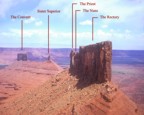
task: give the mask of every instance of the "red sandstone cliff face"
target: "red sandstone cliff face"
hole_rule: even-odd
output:
[[[80,47],[79,53],[72,51],[70,57],[71,57],[71,61],[70,65],[71,69],[72,70],[81,75],[80,79],[84,80],[88,80],[90,82],[96,82],[103,83],[101,82],[111,81],[111,72],[112,54],[112,43],[109,41],[105,41],[107,42],[103,42],[87,46],[84,47]]]

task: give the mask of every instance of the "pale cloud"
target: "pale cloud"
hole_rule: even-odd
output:
[[[133,34],[129,33],[129,30],[125,30],[124,32],[119,32],[115,30],[112,29],[108,31],[105,31],[100,29],[94,32],[94,41],[92,41],[92,37],[91,39],[92,33],[90,32],[78,32],[77,35],[77,47],[90,44],[99,42],[103,41],[108,40],[112,41],[114,44],[114,48],[119,48],[126,49],[128,44],[129,45],[131,44],[133,43],[131,42],[136,43],[138,40],[142,42],[140,43],[141,45],[144,41],[144,33],[140,34],[136,34],[134,37]],[[47,29],[25,29],[24,32],[24,41],[25,45],[29,45],[34,44],[37,46],[42,47],[46,47],[47,45]],[[50,30],[50,39],[51,47],[71,47],[71,32],[66,32],[60,31]],[[20,44],[20,37],[21,31],[18,29],[10,29],[10,30],[6,32],[2,32],[1,31],[0,36],[5,39],[2,39],[0,45],[4,46],[3,45],[3,43],[7,44],[11,44],[12,42],[16,47],[16,45],[19,46]],[[122,46],[124,45],[119,42],[127,43],[127,45]],[[121,47],[116,45],[121,44]],[[133,48],[135,48],[137,49],[138,48],[133,46]],[[132,47],[129,46],[129,48],[132,48]],[[8,37],[11,36],[13,37]],[[137,39],[134,38],[136,37]],[[59,37],[60,36],[62,37]],[[39,45],[36,45],[37,44]],[[142,48],[142,45],[141,46]]]
[[[90,38],[92,35],[92,33],[90,32],[80,32],[77,34],[78,38]]]
[[[110,32],[113,33],[114,33],[114,29],[110,29]]]
[[[107,25],[102,25],[102,28],[107,28],[109,26]]]
[[[140,12],[144,11],[143,6],[144,6],[144,2],[138,3],[138,1],[125,1],[123,2],[120,0],[112,0],[104,1],[98,0],[97,3],[98,5],[97,6],[101,14],[102,13],[106,15],[116,15],[120,16],[120,20],[123,21],[128,20],[131,15],[134,15],[135,17],[136,12]],[[132,2],[133,2],[135,3],[133,4]]]
[[[118,20],[102,20],[105,21],[107,23],[119,23],[121,22],[126,23],[130,23],[130,21],[132,18],[131,24],[132,22],[134,26],[135,25],[137,25],[133,23],[133,20],[136,18],[137,20],[140,17],[142,17],[142,13],[140,16],[137,12],[144,12],[144,7],[143,9],[144,3],[144,2],[143,2],[139,0],[135,0],[131,1],[127,0],[126,1],[116,0],[107,0],[109,1],[101,0],[88,0],[90,1],[85,0],[81,1],[82,0],[74,0],[71,2],[63,0],[56,0],[58,1],[48,0],[50,1],[41,0],[39,4],[36,9],[46,9],[50,8],[54,9],[56,6],[56,9],[61,9],[61,14],[59,16],[66,19],[70,20],[71,16],[71,3],[76,3],[78,4],[74,6],[74,10],[77,9],[81,10],[81,12],[79,12],[78,18],[82,19],[87,20],[88,16],[89,18],[89,19],[96,14],[97,15],[117,15],[121,18]],[[98,13],[84,13],[82,10],[85,9],[98,9]],[[92,2],[96,3],[96,6],[86,6],[80,5],[80,2]],[[137,14],[137,17],[137,18],[135,16],[135,14]],[[140,27],[142,26],[140,25],[139,25]],[[139,23],[141,23],[140,21]],[[137,5],[134,5],[135,4]]]
[[[125,30],[125,32],[124,33],[120,32],[122,33],[116,31],[112,29],[109,31],[107,31],[107,32],[100,29],[94,32],[96,33],[94,34],[96,38],[103,39],[112,39],[110,40],[117,39],[121,39],[126,40],[123,38],[127,38],[127,36],[131,36],[129,38],[133,39],[132,34],[130,34],[129,30]],[[47,29],[28,29],[24,30],[24,36],[30,38],[35,38],[35,37],[40,39],[43,38],[44,38],[44,41],[47,40]],[[58,31],[50,30],[50,37],[53,39],[60,39],[67,38],[69,42],[70,40],[71,42],[71,32],[66,32]],[[18,29],[12,29],[8,32],[2,32],[1,35],[5,36],[12,35],[16,37],[16,36],[20,36],[20,32],[22,32]],[[80,38],[84,38],[82,39],[86,38],[91,39],[92,33],[90,32],[78,32],[77,35],[78,40]],[[144,33],[140,34],[138,34],[136,35],[140,37],[137,38],[142,38],[144,35]],[[61,38],[58,37],[61,36]],[[81,42],[83,42],[82,40]]]
[[[21,30],[17,29],[11,29],[7,32],[4,32],[8,34],[6,35],[12,36],[10,35],[16,36],[20,36],[21,32]]]
[[[37,20],[33,17],[29,18],[31,19],[24,20],[24,23],[29,24],[36,21]]]
[[[65,18],[66,20],[66,18],[70,19],[71,17],[71,1],[65,0],[41,0],[37,7],[35,9],[36,12],[38,9],[42,9],[47,10],[47,9],[54,10],[60,10],[61,12],[59,16],[60,17]]]
[[[127,29],[126,28],[125,33],[131,33],[131,31]]]
[[[52,44],[64,44],[71,47],[71,3],[74,2],[78,3],[75,7],[74,6],[74,10],[78,9],[82,10],[78,14],[77,18],[80,25],[85,25],[83,26],[79,26],[79,30],[83,30],[80,28],[82,28],[87,25],[91,26],[92,22],[91,21],[92,16],[107,15],[116,15],[120,16],[120,20],[101,20],[100,17],[97,21],[97,29],[95,29],[95,31],[94,35],[95,39],[94,42],[102,41],[106,40],[110,40],[115,42],[119,42],[119,44],[123,44],[123,42],[133,41],[133,43],[143,43],[139,41],[136,39],[141,39],[141,41],[144,41],[143,24],[144,10],[143,5],[144,7],[144,2],[139,0],[127,0],[123,1],[119,0],[106,0],[108,1],[102,0],[75,0],[71,1],[65,0],[41,0],[38,5],[34,8],[27,12],[27,15],[33,15],[32,19],[28,20],[25,20],[24,23],[28,24],[31,29],[24,29],[24,37],[27,42],[32,43],[30,42],[35,42],[39,43],[43,45],[43,44],[47,43],[47,29],[41,29],[43,28],[47,28],[45,24],[47,20],[44,15],[40,15],[36,12],[38,8],[39,9],[44,9],[61,10],[61,13],[57,15],[52,15],[52,17],[55,21],[51,21],[51,28],[56,30],[50,30],[50,36]],[[19,29],[13,29],[9,30],[10,25],[9,24],[8,20],[5,25],[5,30],[1,30],[0,36],[4,39],[2,39],[2,43],[0,40],[0,44],[2,44],[3,40],[8,38],[7,42],[14,42],[19,41],[21,32]],[[11,0],[0,0],[0,17],[4,17],[11,9],[12,12],[14,7],[19,5],[21,1],[25,1],[23,0],[19,1]],[[79,32],[77,33],[78,41],[79,45],[83,45],[92,43],[91,40],[92,35],[91,34],[91,27],[86,27],[85,32]],[[83,6],[79,4],[80,1],[85,2],[96,2],[96,6]],[[97,9],[100,11],[97,13],[86,13],[82,11],[84,9]],[[59,19],[60,20],[59,25],[58,24],[54,22]],[[26,9],[22,9],[24,10],[19,12],[23,12],[23,16],[24,14]],[[64,30],[58,31],[61,26]],[[14,27],[19,27],[19,25],[14,25]],[[41,28],[37,27],[35,26],[41,26]],[[69,28],[64,28],[65,26]],[[15,41],[12,40],[14,39]],[[16,7],[15,8],[16,11]]]
[[[103,31],[102,30],[98,30],[95,35],[99,36],[98,37],[98,38],[106,40],[110,38],[112,38],[112,33]]]
[[[67,0],[51,0],[47,1],[45,0],[41,0],[41,1],[38,6],[39,8],[44,7],[44,8],[48,6],[54,7],[59,6],[67,2],[65,1]]]
[[[5,17],[8,11],[13,7],[17,5],[22,2],[27,1],[25,0],[16,0],[18,1],[14,0],[0,0],[0,17]]]
[[[45,10],[49,9],[54,10],[58,10],[63,9],[61,10],[65,9],[69,9],[68,5],[72,4],[71,3],[70,1],[62,0],[41,0],[38,5],[35,9],[37,10],[38,9],[45,9]]]
[[[90,20],[86,20],[82,22],[80,22],[80,25],[92,25],[92,21]]]
[[[40,26],[44,23],[38,19],[37,19],[33,17],[29,18],[31,19],[24,20],[24,21],[25,24],[29,24],[34,23],[36,27],[37,26]]]
[[[4,17],[5,16],[7,11],[13,6],[16,5],[13,3],[17,3],[13,1],[16,1],[14,0],[0,0],[0,17]]]
[[[35,23],[36,26],[40,26],[44,23],[42,21],[38,21],[36,22]]]

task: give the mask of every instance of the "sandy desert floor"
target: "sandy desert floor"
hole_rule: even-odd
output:
[[[23,62],[19,61],[21,62],[16,62],[13,64],[5,68],[0,70],[0,106],[1,106],[13,99],[32,89],[36,88],[40,85],[41,85],[48,80],[51,76],[55,75],[61,71],[62,69],[53,62],[29,62],[31,61],[25,62]]]
[[[113,65],[112,68],[112,79],[126,95],[127,95],[135,102],[144,110],[144,66],[142,65]]]
[[[109,82],[101,84],[89,84],[86,79],[86,81],[82,81],[76,78],[76,76],[71,75],[71,73],[67,70],[65,70],[58,74],[54,77],[50,77],[48,81],[47,81],[39,87],[28,92],[19,97],[10,103],[6,103],[4,107],[0,107],[0,114],[7,115],[60,115],[95,115],[96,113],[99,115],[122,115],[126,114],[135,115],[141,115],[137,109],[137,106],[126,96],[118,89],[117,88],[113,83]],[[104,93],[109,92],[110,96],[113,101],[105,101],[108,100],[100,95]]]
[[[63,71],[63,69],[53,62],[33,62],[27,61],[29,62],[16,62],[13,64],[9,66],[4,69],[0,70],[0,108],[4,108],[9,106],[9,102],[13,102],[16,98],[20,99],[26,95],[30,93],[30,97],[32,96],[31,91],[36,89],[40,90],[40,88],[50,80],[54,76]],[[114,81],[119,87],[127,95],[134,101],[139,104],[141,108],[144,108],[144,93],[143,95],[144,89],[143,91],[144,83],[144,76],[143,78],[144,67],[140,66],[120,65],[113,65],[112,68],[112,81]],[[58,85],[52,82],[51,84],[50,82],[50,86],[54,88],[52,92],[57,95],[57,92],[59,88]],[[88,95],[87,91],[83,93],[85,94],[83,95]],[[62,88],[61,91],[66,90],[67,90]],[[21,104],[25,103],[23,100]],[[68,90],[71,88],[69,85]],[[56,85],[58,89],[55,89]],[[70,78],[65,78],[69,80]],[[58,83],[59,79],[58,80],[56,79]],[[28,99],[26,98],[25,102]],[[69,93],[66,95],[70,95]],[[17,111],[17,107],[16,110],[14,111]],[[65,74],[66,73],[62,74],[65,75]]]

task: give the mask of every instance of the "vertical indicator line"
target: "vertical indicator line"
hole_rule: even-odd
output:
[[[92,17],[92,42],[94,39],[94,18],[99,18],[97,17]]]
[[[50,49],[50,42],[49,44],[50,40],[49,36],[50,38],[49,33],[49,24],[50,26],[49,21],[49,14],[48,17],[48,55],[50,52],[49,47]]]
[[[74,17],[73,16],[74,15],[73,12],[74,7],[73,9],[74,5],[78,4],[76,3],[72,3],[72,49],[74,48],[74,42],[73,44],[74,39],[73,38],[74,38],[73,33],[73,21],[74,23],[73,19]]]
[[[73,48],[73,3],[72,5],[72,50]]]
[[[75,52],[77,49],[77,12],[81,10],[75,10]]]
[[[23,20],[21,20],[21,50],[23,50]]]
[[[94,39],[94,24],[93,20],[94,18],[92,16],[92,42]]]
[[[75,50],[76,52],[77,44],[77,25],[76,27],[77,23],[77,19],[76,12],[78,11],[75,11]]]

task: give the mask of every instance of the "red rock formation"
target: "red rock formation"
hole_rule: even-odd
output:
[[[76,74],[80,74],[80,79],[84,80],[88,80],[90,82],[98,82],[103,83],[101,82],[111,81],[111,70],[112,52],[112,43],[110,41],[107,41],[103,42],[87,46],[83,47],[80,47],[79,53],[77,53],[73,51],[71,53],[71,58],[70,69],[75,71]]]

